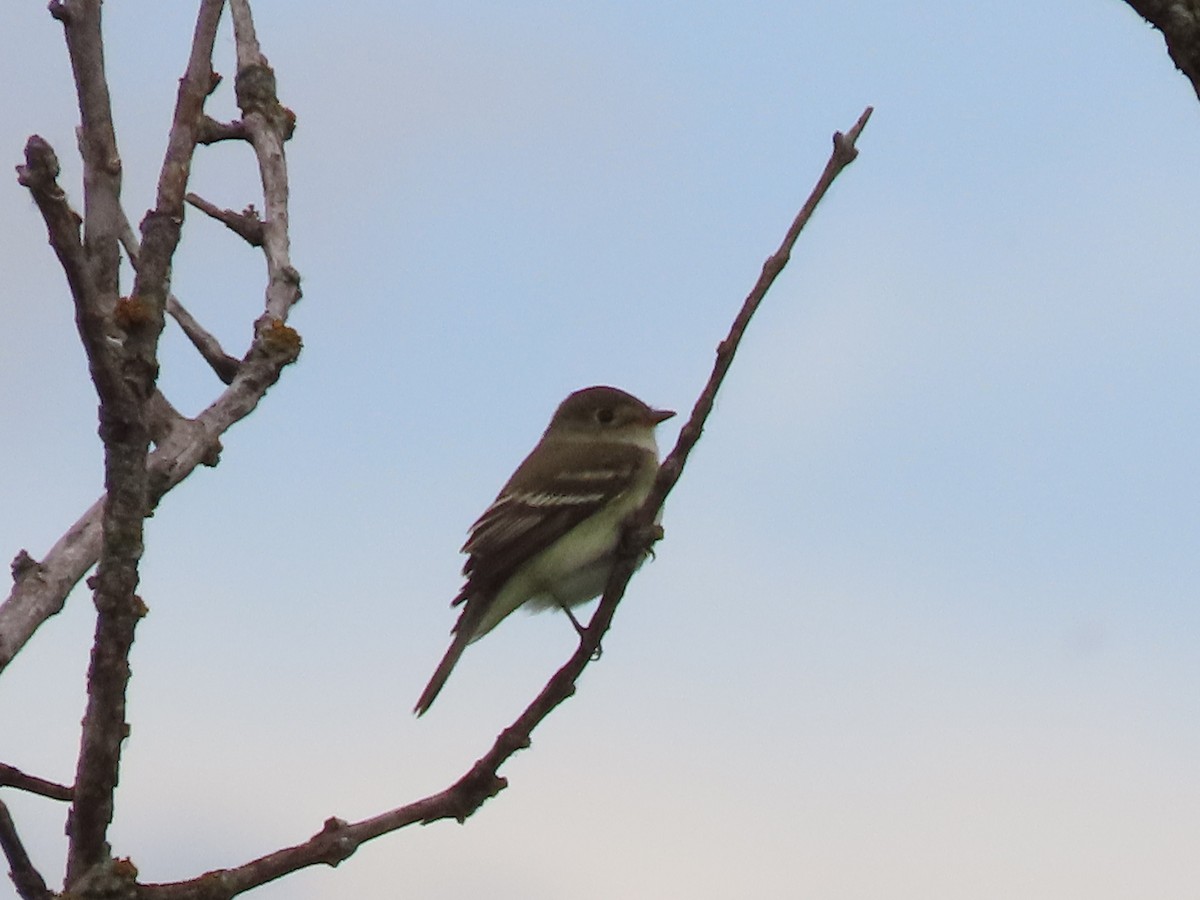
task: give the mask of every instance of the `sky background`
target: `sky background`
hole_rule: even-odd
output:
[[[751,327],[704,436],[665,512],[666,541],[636,579],[579,691],[502,771],[511,786],[466,823],[411,828],[368,844],[337,870],[312,869],[251,895],[268,898],[731,898],[1185,898],[1200,885],[1200,475],[1200,306],[1196,301],[1196,211],[1200,206],[1200,104],[1153,31],[1120,2],[906,3],[362,3],[258,3],[258,33],[300,127],[290,145],[293,257],[306,291],[292,318],[306,349],[255,414],[226,435],[221,466],[195,472],[149,520],[130,716],[112,843],[152,881],[186,878],[307,839],[330,814],[357,820],[437,791],[466,771],[572,650],[575,636],[563,616],[517,614],[468,652],[430,714],[418,722],[408,712],[448,642],[465,531],[540,434],[559,399],[585,384],[615,383],[656,406],[690,409],[734,313],[826,162],[832,135],[874,105],[858,157],[827,197]],[[36,209],[11,172],[32,132],[58,149],[70,198],[80,203],[74,95],[60,29],[39,1],[8,4],[0,37],[0,272],[0,409],[6,462],[0,484],[0,553],[41,555],[99,494],[102,469],[94,403],[65,285]],[[194,3],[107,2],[108,61],[131,218],[149,205],[192,30]],[[0,679],[0,760],[63,782],[72,779],[93,613],[79,590]],[[215,223],[190,212],[172,283],[182,302],[239,357],[262,305],[262,258]],[[223,145],[198,151],[193,189],[222,207],[261,203],[249,149]],[[220,384],[172,325],[163,339],[161,388],[188,414],[214,399]],[[63,806],[5,791],[32,857],[55,883],[61,878]],[[232,119],[233,40],[225,23],[215,65],[228,78],[208,110]]]

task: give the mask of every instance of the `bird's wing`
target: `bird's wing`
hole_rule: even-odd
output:
[[[460,603],[474,595],[488,595],[499,588],[521,565],[627,490],[650,455],[641,447],[615,443],[598,452],[596,448],[568,445],[550,459],[532,453],[521,465],[491,505],[472,526],[470,535],[462,550],[469,555],[462,571],[468,581],[454,603]]]

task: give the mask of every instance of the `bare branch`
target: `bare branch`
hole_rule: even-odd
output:
[[[235,79],[235,94],[242,113],[242,122],[257,156],[264,193],[263,246],[267,261],[266,318],[282,321],[300,296],[300,276],[290,261],[288,200],[289,194],[286,160],[283,144],[293,135],[296,116],[278,101],[274,72],[260,50],[247,0],[230,0],[237,49],[238,69]]]
[[[248,136],[242,121],[238,120],[228,123],[220,122],[206,115],[201,122],[198,134],[198,142],[207,145],[227,140],[248,140]]]
[[[1179,71],[1189,79],[1196,94],[1200,99],[1200,0],[1126,0],[1129,6],[1161,32],[1172,60]]]
[[[262,53],[257,37],[252,15],[248,0],[231,0],[231,15],[236,43],[237,63],[239,71],[268,65],[267,59]],[[246,112],[246,105],[239,98],[239,106]]]
[[[14,767],[0,762],[0,787],[12,787],[52,799],[67,801],[72,799],[73,791],[71,787],[34,776],[29,775]]]
[[[0,801],[0,846],[3,850],[11,868],[9,874],[22,900],[50,900],[53,896],[40,873],[33,865],[20,839],[8,809],[4,803]]]
[[[231,360],[170,294],[170,266],[183,222],[183,200],[197,141],[214,135],[202,106],[218,80],[211,70],[211,53],[224,0],[202,0],[190,60],[180,87],[154,209],[143,219],[141,248],[120,206],[120,165],[104,73],[100,0],[55,0],[50,12],[63,23],[76,81],[82,122],[78,135],[84,162],[84,219],[71,210],[57,181],[59,167],[53,150],[41,138],[31,138],[18,177],[37,202],[73,293],[78,328],[100,402],[100,431],[105,447],[105,494],[39,563],[23,550],[13,562],[14,590],[0,609],[0,670],[47,617],[60,610],[71,587],[98,561],[93,587],[98,615],[75,788],[71,789],[4,767],[3,774],[11,784],[72,800],[66,882],[86,892],[94,880],[113,876],[132,886],[135,869],[110,858],[106,839],[126,725],[125,693],[129,677],[128,654],[144,606],[136,594],[144,518],[163,494],[200,464],[216,464],[220,434],[250,412],[300,350],[300,337],[284,323],[299,294],[299,277],[288,261],[286,168],[281,147],[294,128],[294,117],[275,100],[273,82],[254,41],[256,70],[243,72],[242,107],[256,117],[254,130],[238,124],[223,130],[251,137],[259,158],[267,210],[274,210],[268,257],[267,313],[255,323],[255,337],[243,363]],[[156,389],[158,339],[168,309],[230,387],[194,421],[182,418]],[[135,265],[135,287],[129,297],[119,297],[119,245],[123,240]],[[5,828],[6,850],[12,845],[14,876],[26,874],[13,829]],[[26,878],[31,897],[45,894],[44,884]]]
[[[592,659],[641,556],[661,535],[661,529],[651,523],[677,480],[712,408],[713,402],[749,322],[773,281],[788,261],[795,240],[835,178],[858,154],[854,144],[872,112],[868,107],[848,134],[835,133],[833,153],[816,185],[778,249],[764,264],[762,274],[738,313],[727,337],[719,345],[716,365],[673,449],[661,466],[650,498],[627,525],[621,553],[598,608],[574,652],[511,726],[503,730],[486,753],[455,784],[440,792],[354,824],[335,818],[327,819],[322,830],[304,843],[285,848],[232,869],[217,870],[188,881],[140,886],[138,900],[224,900],[292,872],[316,864],[335,866],[355,852],[363,842],[418,822],[425,824],[447,818],[463,821],[508,785],[497,771],[512,755],[530,745],[532,731],[557,706],[574,693],[577,679]]]
[[[51,145],[38,135],[32,135],[25,145],[25,164],[17,167],[18,182],[29,190],[47,226],[49,241],[63,268],[73,295],[80,298],[90,294],[92,286],[88,271],[87,260],[80,234],[81,217],[68,205],[65,192],[57,183],[60,167],[56,154]]]
[[[118,152],[104,61],[104,49],[101,31],[101,0],[63,0],[50,6],[51,13],[63,23],[81,115],[79,137],[84,166],[84,238],[95,295],[89,307],[82,312],[77,304],[77,319],[84,316],[79,325],[95,332],[100,329],[98,323],[85,321],[88,317],[110,313],[118,296],[120,205],[122,163]],[[95,378],[95,361],[88,357]]]
[[[232,384],[217,400],[193,420],[181,419],[164,440],[156,437],[157,449],[150,455],[149,466],[152,506],[201,465],[216,465],[220,449],[220,436],[252,412],[278,379],[284,367],[297,359],[301,346],[299,336],[287,326],[262,328]],[[96,563],[100,553],[103,495],[70,527],[41,560],[26,563],[8,598],[0,606],[0,673],[44,622],[61,610],[70,591]]]
[[[230,384],[236,375],[240,365],[237,359],[225,353],[216,337],[202,327],[172,293],[167,298],[167,312],[171,315],[194,346],[224,384]]]
[[[76,300],[77,320],[100,401],[100,433],[105,449],[105,496],[99,564],[93,584],[97,623],[88,676],[88,695],[75,780],[75,794],[68,826],[67,884],[72,885],[93,867],[108,860],[107,830],[113,814],[113,796],[120,768],[121,746],[129,730],[125,714],[130,652],[137,623],[146,611],[136,592],[143,546],[143,523],[153,504],[148,463],[151,435],[147,405],[156,388],[158,340],[163,326],[171,261],[178,243],[186,185],[196,144],[195,132],[213,82],[211,55],[224,0],[202,0],[189,62],[179,87],[176,108],[158,188],[156,207],[142,221],[142,247],[132,295],[117,302],[111,317],[119,335],[109,341],[106,310]],[[102,65],[98,69],[75,67],[84,118],[80,140],[84,148],[105,143],[92,134],[85,97],[107,92]],[[85,18],[89,30],[76,34],[74,10],[65,25],[72,54],[101,57],[98,2]],[[103,241],[112,240],[114,253],[125,219],[115,194],[104,206]],[[85,215],[85,244],[89,233],[90,208]]]
[[[251,204],[239,214],[230,209],[222,209],[193,193],[186,195],[186,201],[214,219],[221,222],[253,246],[263,246],[263,226],[256,209]]]
[[[62,610],[68,593],[98,560],[100,541],[100,521],[104,498],[100,498],[62,535],[42,561],[36,561],[23,549],[18,555],[21,565],[14,564],[14,586],[9,596],[0,607],[0,672],[2,672],[43,622]]]
[[[273,281],[267,292],[267,313],[255,322],[255,338],[229,388],[195,419],[176,429],[171,440],[159,443],[150,460],[151,502],[156,504],[163,494],[188,476],[199,464],[215,465],[222,434],[254,410],[279,377],[284,367],[297,359],[302,346],[299,335],[285,324],[292,305],[299,299],[299,275],[288,260],[286,231],[281,237],[273,232],[266,248]],[[62,609],[68,593],[99,559],[102,498],[90,507],[27,575],[17,580],[8,598],[0,606],[0,674],[42,623]],[[276,147],[280,164],[259,165],[266,195],[271,198],[268,206],[283,209],[272,221],[274,231],[286,219],[287,187],[282,145],[294,120],[289,111],[282,110],[283,136]],[[78,217],[70,213],[60,189],[55,184],[56,212],[64,222],[73,221],[78,246]],[[71,251],[70,229],[60,227],[67,251]],[[82,260],[79,251],[66,253],[68,262]],[[66,4],[60,4],[61,18],[70,17]]]
[[[855,143],[873,112],[873,107],[867,107],[847,134],[836,132],[833,137],[833,150],[824,170],[777,251],[764,262],[760,277],[748,295],[727,336],[718,346],[714,369],[694,407],[688,421],[682,428],[676,445],[663,462],[656,483],[638,517],[643,527],[650,523],[679,477],[688,456],[698,440],[715,401],[716,394],[726,375],[749,322],[775,279],[789,261],[792,249],[799,235],[838,174],[857,157]],[[610,589],[615,587],[615,577],[609,584]]]
[[[166,302],[166,312],[174,318],[188,338],[225,384],[230,384],[237,371],[238,361],[224,352],[218,340],[195,320],[173,293],[169,293]],[[123,224],[120,241],[136,272],[140,267],[140,244],[126,218]]]
[[[138,891],[138,900],[226,900],[303,868],[320,864],[335,867],[354,853],[362,843],[412,824],[434,821],[449,815],[462,820],[505,786],[506,782],[492,771],[480,778],[482,760],[465,777],[445,791],[356,823],[349,823],[335,817],[328,818],[320,831],[307,841],[266,855],[235,868],[211,871],[195,879],[181,882],[140,885]],[[463,806],[461,816],[446,812],[448,807],[460,803],[468,794],[471,798],[469,808]]]

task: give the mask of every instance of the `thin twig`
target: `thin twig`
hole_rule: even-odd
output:
[[[10,876],[21,900],[51,900],[53,894],[48,888],[43,878],[31,861],[21,841],[7,806],[0,800],[0,845],[10,865]]]
[[[188,203],[225,225],[252,246],[263,246],[263,224],[255,208],[251,205],[239,214],[230,209],[222,209],[194,193],[188,193],[185,198]]]
[[[333,817],[308,841],[271,853],[232,869],[217,870],[187,881],[140,886],[138,900],[226,900],[291,872],[317,864],[335,866],[355,852],[363,842],[406,826],[449,818],[463,821],[508,785],[498,770],[514,753],[529,746],[532,730],[559,704],[573,694],[578,677],[592,660],[638,561],[660,532],[650,524],[682,471],[691,450],[698,439],[747,324],[789,256],[796,239],[835,177],[856,156],[855,142],[872,111],[868,108],[847,135],[835,134],[833,156],[777,252],[771,256],[719,349],[714,369],[671,453],[661,466],[652,495],[627,526],[622,557],[612,573],[600,604],[575,651],[510,727],[503,730],[486,753],[459,780],[445,790],[370,818],[351,823]]]
[[[716,395],[726,375],[749,322],[776,278],[789,261],[792,249],[798,237],[838,174],[857,157],[855,144],[874,109],[868,106],[847,134],[836,132],[833,137],[833,151],[813,190],[787,232],[778,250],[764,262],[760,276],[744,302],[726,337],[718,346],[714,368],[692,411],[688,421],[681,430],[676,445],[663,462],[657,480],[638,517],[643,527],[651,521],[678,479],[688,456],[699,439],[706,421],[712,410]],[[614,578],[609,583],[609,589],[616,588],[618,579]]]
[[[185,335],[223,383],[229,386],[236,376],[240,366],[240,361],[224,352],[217,338],[200,325],[176,297],[173,293],[167,297],[166,310],[178,324]]]
[[[0,787],[12,787],[52,799],[67,801],[71,800],[73,796],[73,789],[68,786],[30,775],[12,766],[0,762]]]
[[[237,359],[225,353],[216,337],[201,326],[182,304],[173,293],[169,293],[166,302],[166,311],[177,323],[196,349],[224,383],[229,385],[236,374],[239,364]],[[138,271],[140,267],[140,243],[126,218],[121,231],[120,240],[134,270]]]

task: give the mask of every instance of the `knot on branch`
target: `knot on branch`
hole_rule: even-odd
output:
[[[265,63],[260,62],[240,68],[235,77],[235,95],[237,104],[244,115],[253,112],[269,114],[273,106],[278,105],[276,90],[276,81],[273,69]]]
[[[138,889],[136,881],[138,870],[129,858],[106,859],[91,868],[72,884],[68,896],[76,895],[101,900],[136,900]]]
[[[319,859],[334,868],[354,853],[357,848],[359,841],[355,839],[349,829],[346,821],[336,817],[330,817],[324,823],[321,831],[312,840],[317,846]]]
[[[14,583],[19,584],[27,578],[41,573],[44,569],[42,563],[33,558],[25,549],[21,549],[13,560],[10,567]]]
[[[207,448],[201,459],[201,463],[208,467],[216,467],[220,461],[220,455],[223,449],[223,445],[219,439],[215,438]]]
[[[447,809],[448,813],[461,824],[475,812],[488,800],[507,787],[507,779],[497,774],[488,763],[486,757],[477,762],[468,773],[446,792],[449,798]],[[426,823],[434,820],[428,819]]]
[[[282,105],[278,99],[275,75],[273,70],[265,61],[240,68],[235,79],[235,97],[244,117],[256,113],[262,116],[283,141],[289,140],[294,133],[297,119],[295,112]]]
[[[850,137],[838,131],[833,134],[834,155],[836,159],[844,165],[848,164],[857,158],[858,151],[854,143],[857,134]]]
[[[136,332],[156,323],[156,317],[153,309],[136,295],[119,298],[114,308],[113,316],[117,325],[127,332]]]
[[[295,131],[297,120],[296,114],[291,108],[281,105],[279,108],[281,112],[280,125],[280,135],[283,141],[290,140]]]
[[[282,364],[286,365],[297,359],[303,346],[302,340],[298,332],[279,319],[270,318],[265,322],[259,320],[257,331],[260,345],[265,352],[269,355],[281,358]]]
[[[29,137],[24,149],[25,164],[16,167],[19,184],[33,191],[45,193],[50,199],[60,200],[65,198],[65,192],[57,185],[56,180],[61,170],[56,154],[51,145],[39,135],[34,134]]]
[[[302,280],[299,271],[294,267],[290,265],[284,265],[279,271],[279,277],[288,285],[297,291],[297,302],[301,297],[300,286]]]

